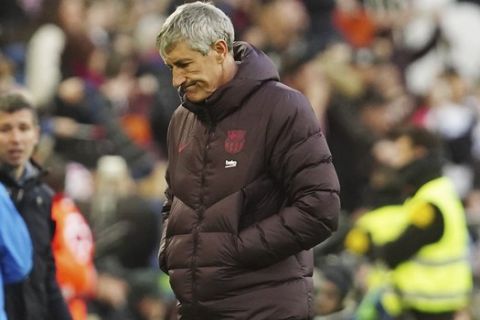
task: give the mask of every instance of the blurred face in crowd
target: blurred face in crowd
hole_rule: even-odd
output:
[[[29,109],[23,109],[10,113],[0,112],[0,165],[6,165],[14,169],[16,177],[19,177],[23,171],[26,163],[32,155],[35,147],[37,145],[39,138],[39,129],[33,114]]]
[[[336,0],[336,6],[340,11],[350,13],[355,12],[360,9],[360,5],[358,1],[356,0]]]
[[[61,0],[59,7],[59,17],[63,27],[70,31],[77,31],[84,30],[85,26],[86,14],[85,0]]]
[[[373,152],[376,158],[382,163],[392,168],[396,169],[400,169],[404,167],[417,159],[422,158],[425,154],[425,149],[421,147],[415,146],[409,137],[405,136],[401,136],[394,141],[383,140],[377,143],[374,147]]]
[[[278,49],[285,49],[295,41],[308,27],[310,23],[310,18],[306,9],[301,1],[291,0],[277,0],[275,1],[270,1],[260,7],[258,14],[258,25],[259,25],[267,43],[269,43]]]
[[[375,105],[370,105],[361,109],[360,115],[360,119],[363,125],[370,130],[371,133],[378,136],[381,136],[388,132],[391,128],[391,122],[389,119],[389,112],[387,104],[379,104]]]
[[[420,152],[421,152],[420,148],[415,147],[413,143],[409,137],[405,136],[401,136],[393,142],[396,153],[396,157],[393,158],[392,165],[395,168],[402,168],[414,161],[420,157]]]
[[[315,302],[314,307],[316,315],[324,315],[332,313],[338,311],[341,307],[341,300],[339,292],[337,286],[331,281],[324,279],[319,287],[315,297]]]
[[[200,102],[204,100],[214,93],[219,87],[229,81],[227,69],[230,66],[225,66],[225,60],[228,53],[227,45],[224,41],[220,40],[211,46],[211,50],[205,55],[198,51],[194,50],[184,41],[177,43],[167,52],[163,58],[165,62],[172,71],[172,81],[175,88],[180,89],[185,94],[187,99],[192,102]]]

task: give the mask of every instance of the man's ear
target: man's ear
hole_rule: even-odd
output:
[[[216,58],[217,62],[222,63],[227,55],[229,51],[228,46],[225,40],[217,40],[213,45],[212,47],[215,53]]]

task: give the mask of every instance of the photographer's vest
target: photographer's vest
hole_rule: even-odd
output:
[[[355,318],[360,320],[367,319],[377,319],[383,317],[378,313],[379,303],[387,314],[393,318],[399,315],[402,309],[401,303],[397,294],[393,291],[392,272],[381,260],[377,260],[370,267],[366,276],[366,283],[367,292],[357,309]],[[407,226],[409,221],[403,205],[386,205],[364,213],[355,223],[355,227],[368,232],[374,245],[379,246],[383,245],[398,238]]]
[[[468,304],[472,286],[472,276],[468,258],[468,237],[464,212],[463,208],[450,181],[446,178],[438,178],[427,183],[419,189],[413,197],[405,202],[406,213],[420,202],[433,204],[439,208],[444,220],[444,232],[439,241],[425,246],[417,254],[407,261],[399,265],[392,274],[394,283],[401,294],[404,307],[430,313],[444,312],[458,310]],[[392,224],[388,224],[393,228],[397,228]]]
[[[403,205],[399,204],[400,205],[387,205],[374,209],[363,214],[355,223],[355,227],[365,231],[371,235],[371,239],[374,245],[379,246],[383,245],[398,238],[400,235],[408,225],[409,221]],[[387,286],[392,283],[390,269],[380,261],[377,261],[370,269],[367,275],[366,282],[368,289],[374,289]]]
[[[378,246],[394,240],[400,236],[409,223],[408,216],[405,211],[403,204],[397,205],[386,205],[364,213],[356,222],[354,226],[366,231],[371,235],[373,243]]]

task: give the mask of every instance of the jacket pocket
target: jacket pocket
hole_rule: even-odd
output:
[[[252,182],[241,189],[243,196],[243,205],[239,223],[239,231],[256,223],[278,212],[285,202],[285,197],[279,186],[275,183],[273,179],[266,174],[263,174]]]
[[[158,258],[159,266],[160,268],[163,272],[168,273],[167,262],[166,256],[166,252],[168,245],[168,240],[166,236],[168,223],[168,218],[163,221],[163,227],[159,248]]]

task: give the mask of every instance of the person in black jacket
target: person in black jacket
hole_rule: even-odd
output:
[[[36,111],[30,102],[20,94],[14,93],[8,93],[0,96],[0,180],[6,187],[19,212],[25,221],[31,236],[34,249],[33,268],[28,278],[24,282],[5,286],[5,301],[8,320],[70,320],[71,316],[66,305],[57,283],[54,260],[52,255],[51,242],[54,230],[54,224],[51,218],[51,202],[53,193],[51,189],[41,181],[44,171],[30,159],[39,138],[39,129]]]

